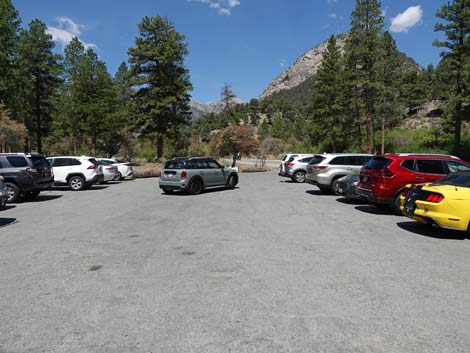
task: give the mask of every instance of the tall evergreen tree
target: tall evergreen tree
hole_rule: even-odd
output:
[[[21,31],[19,39],[20,69],[22,73],[24,88],[24,103],[21,110],[25,116],[25,121],[31,137],[36,136],[36,148],[38,152],[42,152],[42,136],[49,131],[53,109],[53,99],[56,94],[59,83],[60,63],[61,56],[53,53],[54,44],[50,35],[46,33],[47,26],[39,20],[34,20],[30,22],[28,31],[25,29]]]
[[[316,76],[315,87],[315,92],[312,97],[311,115],[312,119],[309,129],[314,137],[316,143],[320,137],[330,148],[332,152],[337,152],[344,147],[345,140],[349,126],[349,121],[345,121],[348,115],[344,114],[344,109],[342,96],[343,88],[343,75],[342,60],[340,51],[334,36],[331,36],[328,42],[327,48],[324,54],[322,62]]]
[[[18,90],[17,83],[19,78],[17,73],[18,65],[17,61],[18,41],[18,32],[21,21],[18,13],[13,5],[11,0],[0,0],[0,103],[4,103],[12,112],[12,116],[17,116],[16,112],[14,111],[17,107]]]
[[[223,109],[224,113],[228,113],[233,103],[232,103],[234,98],[236,98],[236,94],[234,93],[232,89],[231,84],[227,83],[225,83],[222,88],[221,91],[221,99],[223,103],[224,108]]]
[[[445,41],[435,41],[434,46],[446,48],[450,51],[441,53],[443,57],[449,59],[449,62],[454,72],[455,95],[451,101],[452,109],[451,114],[455,123],[454,138],[454,153],[459,153],[461,149],[461,128],[465,102],[470,102],[470,83],[464,80],[465,72],[465,65],[469,63],[470,57],[470,0],[452,0],[443,5],[440,11],[435,15],[445,22],[436,24],[435,30],[444,32],[447,38]]]
[[[135,47],[128,49],[130,67],[129,74],[129,85],[134,87],[133,101],[134,123],[142,135],[155,138],[157,145],[157,157],[161,157],[163,153],[163,142],[165,137],[176,136],[179,125],[187,123],[190,114],[189,109],[189,103],[190,97],[188,93],[192,88],[189,78],[189,72],[184,66],[184,59],[188,52],[187,45],[184,41],[185,37],[176,31],[174,25],[164,18],[158,17],[144,17],[138,27],[140,33],[135,42]]]
[[[376,111],[376,107],[378,96],[378,88],[380,80],[379,66],[378,64],[382,57],[381,52],[383,49],[381,35],[383,31],[384,21],[381,11],[381,3],[377,0],[356,0],[356,6],[351,15],[351,25],[350,34],[346,44],[346,65],[348,72],[348,82],[350,83],[351,107],[357,120],[359,120],[359,124],[366,123],[366,138],[368,151],[375,149],[374,130]],[[357,131],[360,135],[360,126]]]

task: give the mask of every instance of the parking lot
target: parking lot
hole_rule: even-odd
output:
[[[337,197],[323,194],[311,185],[290,182],[272,173],[240,175],[239,187],[234,190],[212,190],[197,196],[162,194],[157,187],[158,179],[131,180],[77,192],[61,189],[44,192],[35,201],[9,206],[0,215],[0,353],[78,352],[122,353],[215,352],[469,352],[470,343],[470,241],[460,232],[432,229],[390,212],[358,203],[345,202]]]

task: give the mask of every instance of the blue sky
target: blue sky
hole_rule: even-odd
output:
[[[177,30],[186,36],[190,52],[185,63],[189,70],[194,88],[192,95],[194,100],[204,102],[220,99],[220,89],[227,81],[239,97],[245,100],[258,97],[271,81],[294,62],[296,58],[314,46],[329,38],[330,34],[338,34],[349,30],[350,14],[355,4],[355,0],[132,0],[78,0],[74,1],[54,0],[12,0],[25,25],[35,18],[44,21],[56,40],[58,51],[63,50],[64,43],[76,33],[85,45],[94,48],[113,75],[122,61],[127,61],[127,49],[132,46],[137,35],[137,25],[144,16],[165,16],[175,24]],[[441,50],[432,46],[433,40],[443,36],[433,31],[437,19],[434,14],[444,4],[445,0],[383,0],[382,5],[386,23],[386,29],[391,30],[400,50],[413,58],[423,66],[439,63]]]

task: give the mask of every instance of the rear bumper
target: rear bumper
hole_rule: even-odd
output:
[[[159,188],[163,190],[186,190],[186,189],[188,182],[186,179],[181,181],[171,181],[161,180],[160,178],[159,184]]]
[[[90,185],[102,183],[105,179],[103,174],[97,174],[99,175],[95,175],[91,180],[86,182],[87,185]]]
[[[370,190],[359,187],[355,189],[355,191],[358,196],[370,202],[370,203],[382,205],[392,205],[393,203],[393,199],[391,198],[384,198],[379,196],[375,194]]]

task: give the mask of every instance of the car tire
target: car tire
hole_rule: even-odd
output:
[[[189,188],[189,193],[192,195],[197,195],[201,193],[203,188],[202,182],[198,179],[194,179],[196,180],[191,181]]]
[[[395,215],[399,216],[403,215],[401,210],[400,208],[401,202],[400,198],[401,194],[400,192],[395,198],[392,205],[393,211]]]
[[[339,189],[339,178],[338,178],[334,180],[331,186],[331,190],[333,194],[338,196],[342,196],[338,189]]]
[[[298,183],[304,183],[306,178],[306,173],[303,171],[296,171],[293,176],[293,180]]]
[[[84,189],[85,189],[86,185],[84,180],[82,177],[78,176],[74,176],[69,179],[68,184],[71,190],[74,191],[80,191]]]
[[[5,184],[7,191],[8,196],[7,203],[15,203],[21,200],[21,191],[19,187],[15,184],[11,183],[5,183]]]
[[[118,175],[117,180],[121,181],[125,179],[124,178],[121,172],[118,172]]]
[[[234,189],[237,184],[237,181],[235,176],[234,175],[230,175],[227,183],[227,189]]]
[[[25,193],[25,198],[29,200],[35,199],[40,193],[40,191],[33,191]]]

